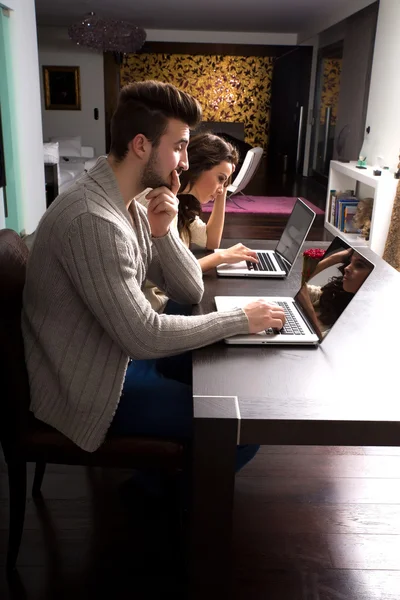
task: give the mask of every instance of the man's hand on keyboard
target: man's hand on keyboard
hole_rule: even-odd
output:
[[[251,262],[256,263],[258,262],[257,253],[243,245],[244,244],[239,243],[227,249],[221,250],[220,249],[219,253],[221,260],[221,264],[234,264],[243,261],[247,261]]]
[[[249,333],[258,333],[270,328],[272,328],[280,330],[285,323],[285,314],[283,308],[275,304],[270,304],[261,299],[255,301],[250,303],[243,308],[247,316],[249,323]]]

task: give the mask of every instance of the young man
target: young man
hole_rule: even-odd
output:
[[[87,452],[95,451],[102,443],[110,427],[118,433],[185,437],[191,435],[192,395],[191,386],[159,374],[155,359],[188,351],[232,335],[260,331],[268,327],[281,327],[285,318],[280,308],[257,301],[242,309],[199,316],[160,315],[152,310],[141,289],[147,277],[173,300],[188,304],[199,303],[203,293],[202,275],[198,262],[168,228],[177,213],[176,193],[179,188],[179,172],[188,168],[187,148],[190,128],[196,126],[201,118],[201,109],[196,100],[171,85],[148,81],[130,85],[122,90],[111,127],[112,144],[109,158],[101,157],[90,171],[52,203],[40,222],[28,263],[23,305],[22,326],[31,393],[31,408],[37,418],[56,428]],[[147,187],[151,187],[147,212],[132,199]],[[249,459],[251,451],[247,449],[239,466]]]

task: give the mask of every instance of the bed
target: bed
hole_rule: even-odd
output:
[[[84,157],[80,158],[81,159],[75,158],[68,159],[61,157],[58,166],[58,173],[59,193],[66,191],[74,182],[77,178],[90,168],[88,159]]]

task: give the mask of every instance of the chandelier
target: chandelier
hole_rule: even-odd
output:
[[[82,21],[72,25],[68,28],[68,34],[71,40],[78,45],[87,47],[104,52],[113,52],[126,54],[137,52],[143,45],[146,39],[146,34],[145,30],[132,24],[128,21],[122,20],[103,19],[96,16],[94,12],[89,12]]]

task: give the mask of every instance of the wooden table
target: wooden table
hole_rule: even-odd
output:
[[[221,342],[194,352],[193,362],[194,414],[194,446],[192,536],[192,573],[195,592],[192,597],[219,597],[229,589],[235,454],[237,443],[275,445],[400,446],[400,320],[397,314],[400,303],[400,274],[364,246],[361,250],[375,265],[375,269],[333,329],[318,348],[258,346],[257,347],[229,346]],[[301,254],[288,280],[219,278],[214,271],[205,274],[205,295],[197,312],[205,313],[216,309],[212,298],[217,295],[293,295],[299,289],[302,260]],[[277,242],[246,241],[249,247],[274,248]],[[308,242],[305,247],[328,247],[328,242]],[[231,246],[236,240],[226,240]]]

